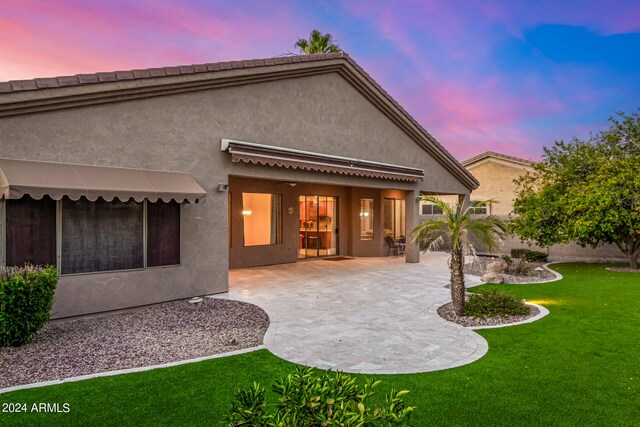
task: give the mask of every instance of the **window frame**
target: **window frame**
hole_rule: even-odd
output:
[[[143,216],[142,223],[143,255],[142,253],[143,260],[142,267],[126,269],[104,270],[73,273],[62,273],[62,237],[63,239],[62,230],[62,210],[62,199],[57,201],[58,213],[56,220],[60,223],[59,244],[59,251],[57,257],[58,262],[57,266],[58,274],[62,277],[92,274],[97,274],[118,272],[141,271],[147,269],[147,244],[146,240],[147,236],[147,211],[146,207],[147,199],[145,198],[142,203]],[[94,201],[90,201],[89,202],[94,203]],[[114,198],[112,201],[117,199]]]
[[[479,204],[471,208],[471,214],[474,215],[486,215],[490,214],[491,209],[490,208],[490,204],[484,203],[480,204],[481,201],[477,200],[472,200],[471,203],[475,202]],[[484,210],[484,212],[478,212],[478,210]]]
[[[403,237],[406,239],[407,230],[406,221],[406,204],[404,199],[391,198],[385,197],[383,200],[383,230],[387,231],[384,223],[386,211],[385,208],[385,201],[391,201],[391,211],[392,233],[390,236],[395,240],[399,239]],[[396,227],[398,221],[397,219],[396,212],[398,208],[398,202],[404,209],[404,216],[401,220],[404,226],[404,234],[399,234],[396,236],[397,232]],[[385,238],[389,236],[384,236]]]
[[[263,192],[245,192],[240,192],[241,204],[242,227],[241,230],[242,244],[242,248],[267,247],[281,245],[283,244],[283,207],[283,196],[281,193]],[[279,216],[276,221],[277,229],[276,242],[272,243],[256,245],[245,245],[245,216],[243,213],[245,209],[244,206],[244,194],[264,194],[273,196],[277,196],[279,205],[280,205],[278,210]]]
[[[184,218],[182,207],[183,203],[178,203],[180,211],[180,218],[179,225],[180,229],[179,238],[180,263],[176,264],[156,266],[147,266],[147,226],[148,218],[147,207],[148,199],[143,199],[143,236],[144,266],[140,268],[117,270],[111,270],[60,274],[61,268],[62,238],[62,205],[61,200],[56,200],[56,267],[61,277],[111,273],[139,271],[150,269],[174,268],[183,266],[183,258],[182,245]],[[6,266],[6,254],[7,235],[6,222],[7,218],[6,213],[6,200],[0,200],[0,246],[1,252],[0,261],[0,265]]]
[[[360,220],[359,235],[359,241],[367,242],[375,240],[375,231],[376,227],[375,220],[375,198],[371,197],[360,197],[360,203],[359,216]],[[363,238],[362,231],[362,224],[364,216],[363,212],[364,214],[362,202],[366,200],[367,201],[371,201],[370,213],[371,215],[371,238]]]
[[[8,251],[7,249],[8,233],[7,222],[9,218],[7,212],[8,211],[6,199],[0,200],[0,266],[7,266]],[[54,233],[55,233],[54,239],[55,261],[50,265],[55,264],[57,267],[57,255],[58,257],[57,248],[57,201],[52,199],[48,196],[45,196],[51,201],[55,203]],[[35,201],[39,201],[45,199],[34,199],[29,195],[25,195]]]
[[[435,204],[429,203],[425,203],[421,205],[421,215],[441,215],[443,214],[442,210],[437,206]],[[430,213],[426,213],[424,212],[424,208],[426,207],[429,206],[431,211]],[[441,210],[441,212],[437,213],[434,213],[434,209],[436,209],[436,208]]]
[[[179,258],[179,264],[172,264],[152,266],[148,266],[148,209],[148,200],[144,198],[144,217],[143,221],[144,227],[144,269],[153,269],[177,267],[182,266],[183,255],[182,250],[182,240],[183,220],[182,203],[177,202],[179,211],[178,213],[179,217],[179,234],[178,238]],[[160,199],[154,203],[166,203]],[[123,271],[129,271],[128,269]]]

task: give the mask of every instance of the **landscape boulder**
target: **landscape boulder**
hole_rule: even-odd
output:
[[[508,268],[508,266],[507,262],[501,259],[489,263],[486,267],[485,272],[485,274],[493,273],[502,274],[500,273],[505,273]]]
[[[503,275],[499,273],[491,272],[486,272],[481,278],[482,281],[488,283],[501,284],[505,282]]]

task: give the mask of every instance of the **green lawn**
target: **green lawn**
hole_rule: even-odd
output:
[[[413,425],[640,425],[640,274],[607,272],[603,265],[563,264],[554,267],[566,277],[562,281],[535,285],[504,285],[498,286],[517,296],[546,306],[552,312],[546,318],[528,325],[480,331],[490,344],[489,354],[469,365],[444,371],[422,374],[378,376],[383,382],[382,389],[393,387],[411,390],[406,403],[418,407]],[[55,423],[86,425],[108,424],[164,425],[203,424],[216,425],[228,408],[234,389],[250,385],[253,380],[267,384],[291,371],[293,366],[264,350],[248,354],[140,373],[109,377],[0,395],[0,401],[25,403],[42,402],[70,403],[71,414],[0,414],[0,425],[51,425]]]

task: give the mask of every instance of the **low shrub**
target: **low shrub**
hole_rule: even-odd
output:
[[[521,315],[529,313],[530,307],[523,302],[508,294],[498,291],[494,287],[488,293],[471,294],[468,300],[465,304],[465,315],[483,318],[488,317],[500,316],[504,317],[514,315]]]
[[[505,272],[506,273],[511,275],[524,276],[529,276],[533,274],[533,267],[525,260],[527,259],[519,258],[509,263]]]
[[[409,419],[415,408],[405,406],[402,396],[409,392],[391,390],[386,397],[384,405],[368,403],[368,399],[373,395],[380,382],[367,379],[363,386],[358,386],[355,378],[347,374],[327,372],[317,373],[316,369],[305,367],[296,367],[296,372],[275,383],[272,388],[277,398],[277,402],[269,404],[264,388],[255,382],[251,388],[238,391],[232,404],[232,409],[225,421],[229,427],[246,426],[266,427],[277,426],[405,426],[409,425]]]
[[[524,258],[527,253],[531,251],[530,250],[525,248],[514,248],[516,249],[511,249],[510,253],[512,258]]]
[[[515,249],[511,249],[511,258],[523,258],[527,261],[532,262],[547,262],[549,256],[545,253],[524,248],[517,248]]]
[[[530,262],[547,262],[548,260],[548,256],[546,253],[537,251],[532,251],[532,250],[527,252],[524,256],[525,259]]]
[[[58,280],[58,273],[55,267],[49,266],[45,268],[26,265],[22,267],[0,267],[0,347],[17,346],[30,343],[38,330],[48,321],[52,305],[55,288]]]

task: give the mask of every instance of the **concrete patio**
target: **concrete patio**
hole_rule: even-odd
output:
[[[215,296],[249,302],[260,306],[269,314],[271,323],[264,340],[265,347],[276,355],[292,362],[315,367],[357,373],[410,373],[440,370],[468,364],[482,357],[488,351],[488,345],[482,337],[471,330],[441,319],[434,310],[450,300],[450,290],[443,287],[450,281],[446,253],[432,253],[422,255],[420,264],[408,264],[401,258],[361,258],[338,261],[317,260],[265,267],[231,270],[229,274],[230,292]],[[480,283],[476,276],[467,276],[467,286]]]

